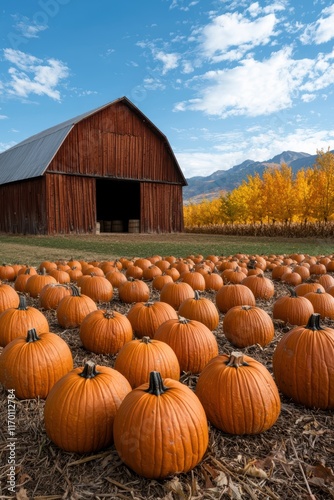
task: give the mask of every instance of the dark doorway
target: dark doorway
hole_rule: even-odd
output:
[[[96,179],[96,186],[97,219],[100,223],[102,232],[128,232],[129,221],[137,220],[139,224],[140,216],[140,183],[135,181],[112,180],[106,179]]]

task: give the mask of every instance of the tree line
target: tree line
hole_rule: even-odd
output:
[[[198,227],[211,225],[258,224],[278,224],[289,225],[293,223],[306,224],[315,222],[325,224],[330,221],[334,220],[334,154],[329,151],[318,150],[314,166],[301,169],[294,174],[291,167],[284,163],[278,166],[271,166],[266,169],[261,177],[258,173],[242,181],[241,185],[229,192],[221,192],[219,197],[212,200],[203,199],[199,204],[191,204],[184,206],[184,217],[185,227]]]

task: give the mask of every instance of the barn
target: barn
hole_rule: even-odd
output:
[[[166,137],[128,98],[122,97],[105,105],[36,134],[0,154],[0,231],[6,233],[39,234],[49,235],[79,233],[116,232],[170,233],[183,231],[183,206],[182,189],[187,183]]]

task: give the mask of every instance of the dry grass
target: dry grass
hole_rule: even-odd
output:
[[[17,401],[16,420],[16,496],[10,494],[6,487],[8,454],[6,424],[6,394],[2,389],[0,410],[1,432],[1,498],[34,499],[131,499],[142,500],[228,499],[247,500],[327,499],[334,498],[334,437],[333,412],[307,409],[294,403],[282,396],[282,411],[276,424],[265,433],[253,436],[240,436],[228,435],[210,426],[210,444],[202,462],[189,473],[177,475],[160,481],[143,479],[131,471],[120,461],[114,446],[94,454],[80,455],[65,452],[57,448],[46,436],[43,421],[44,400],[31,400]],[[49,322],[51,330],[67,341],[72,350],[75,366],[81,366],[86,359],[93,359],[97,364],[113,366],[115,357],[90,354],[83,348],[79,338],[78,329],[64,330],[57,324],[55,311],[45,312]],[[275,338],[265,349],[256,345],[242,350],[261,362],[272,372],[272,357],[276,344],[288,328],[275,321]],[[215,332],[221,353],[231,352],[233,347],[224,337],[221,321]],[[270,301],[257,301],[270,315],[274,299],[288,292],[283,284],[275,284],[276,290],[275,295]],[[192,389],[196,386],[197,376],[185,372],[180,379]],[[119,302],[116,291],[112,303],[113,308],[126,314],[130,306]],[[36,299],[28,298],[29,305],[38,306]],[[207,292],[206,296],[215,301],[215,292]],[[158,292],[152,292],[152,300],[159,300]],[[327,325],[333,327],[333,321],[326,321]]]

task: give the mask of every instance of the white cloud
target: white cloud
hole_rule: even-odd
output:
[[[308,103],[306,102],[310,102],[316,99],[316,95],[314,94],[303,94],[301,97],[302,101]]]
[[[159,51],[154,51],[154,58],[159,61],[163,64],[162,74],[166,74],[169,71],[178,67],[180,57],[178,54],[174,53],[166,53],[161,50]]]
[[[315,60],[311,71],[310,72],[309,79],[301,86],[300,90],[310,92],[312,92],[323,89],[333,84],[334,78],[334,51],[331,53],[325,55],[321,53],[318,56],[317,60]]]
[[[313,43],[317,44],[326,43],[334,38],[334,4],[322,10],[322,16],[317,21],[313,23],[308,25],[303,33],[300,38],[301,42],[305,44],[309,44]]]
[[[32,38],[38,38],[39,33],[45,30],[49,27],[48,26],[44,24],[38,24],[35,22],[30,21],[26,16],[19,16],[15,15],[17,16],[13,16],[16,21],[15,28],[22,36],[29,39]]]
[[[7,119],[8,117],[9,116],[3,115],[0,114],[0,120]]]
[[[291,107],[294,101],[300,98],[300,94],[313,94],[316,90],[323,89],[331,85],[334,79],[334,53],[326,56],[320,53],[317,60],[303,59],[296,60],[292,58],[292,49],[287,47],[274,53],[266,60],[258,61],[253,58],[244,59],[239,65],[231,69],[210,71],[201,76],[202,88],[198,93],[198,97],[177,103],[173,111],[200,111],[209,116],[216,116],[224,119],[230,116],[255,116],[268,115]],[[200,76],[192,82],[199,86]]]
[[[61,81],[69,75],[69,70],[66,64],[61,61],[51,58],[45,61],[18,50],[10,49],[4,49],[4,58],[13,65],[9,68],[8,72],[10,76],[10,80],[6,85],[8,93],[14,95],[21,97],[27,97],[31,94],[44,95],[56,100],[60,100],[60,92],[57,88]]]
[[[172,0],[172,2],[169,8],[171,9],[178,8],[182,11],[189,11],[191,7],[192,7],[198,4],[199,0],[192,1],[187,5],[183,5],[183,0]]]
[[[182,73],[187,74],[192,73],[194,70],[193,64],[189,61],[183,61],[182,64]]]
[[[148,90],[163,90],[165,89],[165,85],[158,80],[151,77],[146,77],[143,82],[143,86]]]
[[[314,155],[321,149],[326,150],[334,147],[334,131],[319,130],[304,128],[299,128],[287,134],[283,131],[280,132],[276,129],[254,131],[249,135],[243,135],[241,140],[239,132],[234,132],[223,134],[220,136],[221,147],[218,142],[214,150],[217,152],[207,153],[202,151],[176,152],[175,155],[186,178],[197,176],[207,176],[218,170],[227,170],[247,160],[260,161],[266,161],[272,158],[276,155],[288,150],[298,152],[302,152]]]
[[[234,57],[240,58],[242,55],[256,46],[267,44],[275,34],[274,30],[277,20],[274,14],[269,14],[251,21],[239,13],[234,12],[215,17],[212,22],[204,27],[202,33],[202,49],[205,56],[214,62],[218,62],[222,60],[231,59],[225,54],[231,49],[236,50]]]

